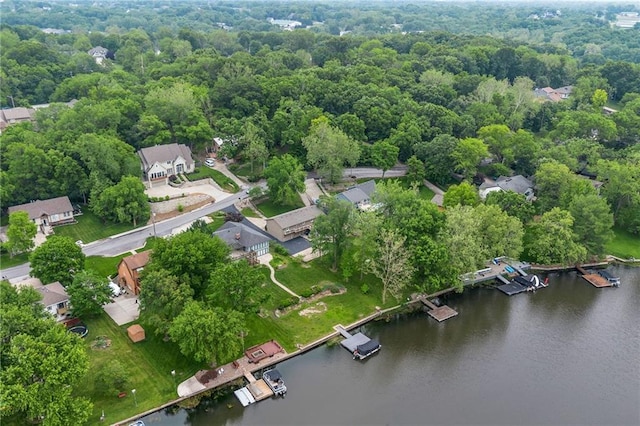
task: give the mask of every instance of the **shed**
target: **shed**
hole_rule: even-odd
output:
[[[135,343],[145,340],[145,332],[143,328],[138,324],[136,324],[129,327],[128,326],[127,332],[130,339]]]

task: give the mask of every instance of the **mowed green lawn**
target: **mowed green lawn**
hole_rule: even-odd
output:
[[[206,166],[202,166],[195,169],[194,173],[189,174],[188,177],[189,180],[193,181],[210,177],[224,190],[235,193],[235,192],[239,191],[238,185],[231,179],[219,171]]]
[[[166,342],[147,331],[145,341],[133,344],[127,335],[126,326],[117,326],[105,313],[98,317],[84,322],[90,331],[85,340],[90,362],[90,369],[78,388],[83,396],[89,397],[93,401],[94,407],[90,424],[102,424],[99,420],[103,410],[105,415],[104,424],[111,424],[163,404],[178,397],[171,370],[176,370],[175,383],[179,384],[206,366],[197,364],[181,355],[176,345]],[[129,374],[129,380],[126,386],[127,395],[121,399],[116,395],[105,395],[96,387],[94,377],[101,367],[113,359],[118,359]],[[111,340],[111,346],[105,349],[94,349],[90,346],[97,336],[105,336]],[[131,389],[136,389],[137,407],[131,393]]]
[[[268,218],[300,208],[305,206],[301,199],[299,201],[295,206],[286,206],[278,204],[273,203],[270,199],[266,198],[265,200],[256,205],[256,206],[261,213]]]
[[[137,228],[130,224],[105,223],[97,216],[91,212],[85,207],[82,215],[76,217],[77,222],[76,224],[60,226],[54,228],[55,234],[69,237],[75,241],[80,240],[85,244],[91,242],[131,230]],[[147,223],[139,223],[137,227],[145,226]]]
[[[619,257],[627,259],[631,258],[640,259],[640,236],[637,236],[619,228],[614,228],[615,237],[606,247],[607,253]]]

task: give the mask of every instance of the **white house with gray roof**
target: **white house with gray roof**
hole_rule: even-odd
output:
[[[167,183],[170,176],[176,175],[182,173],[192,173],[195,169],[195,164],[193,160],[190,148],[183,144],[171,143],[173,144],[159,145],[140,149],[137,153],[141,159],[144,179],[148,181],[150,187],[154,183]]]
[[[376,186],[374,180],[369,180],[349,188],[345,191],[336,195],[337,199],[345,200],[353,204],[357,208],[361,210],[365,210],[371,206],[371,197],[375,190]]]
[[[72,204],[67,196],[44,200],[37,200],[30,203],[8,207],[9,214],[19,211],[24,211],[28,213],[29,219],[35,223],[40,228],[59,225],[63,224],[74,223],[75,221]]]
[[[261,256],[269,252],[269,243],[271,238],[241,223],[228,221],[212,234],[221,239],[234,251],[241,251],[246,253],[255,252],[257,256]]]
[[[530,180],[521,175],[517,175],[510,177],[500,176],[497,180],[493,181],[485,180],[479,187],[479,196],[484,200],[490,192],[501,191],[512,191],[525,196],[528,202],[535,199],[534,186]]]
[[[31,287],[41,294],[42,298],[40,302],[45,306],[45,310],[50,314],[58,321],[62,321],[66,319],[70,316],[70,308],[69,297],[65,289],[60,282],[55,282],[45,285],[37,278],[30,278],[26,280],[15,284],[18,287]]]

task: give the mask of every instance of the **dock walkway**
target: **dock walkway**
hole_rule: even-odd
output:
[[[442,322],[458,315],[458,312],[446,305],[442,306],[438,306],[429,301],[423,294],[416,299],[429,308],[428,315],[435,319],[439,322]]]

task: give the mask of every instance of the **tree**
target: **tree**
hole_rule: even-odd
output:
[[[549,265],[554,264],[571,265],[577,263],[586,259],[587,252],[584,246],[579,243],[576,236],[572,230],[574,223],[574,219],[568,211],[555,207],[541,216],[539,220],[533,222],[527,227],[524,242],[524,249],[526,257],[531,261],[536,263]]]
[[[184,309],[174,320],[169,330],[169,335],[178,345],[182,353],[198,362],[207,362],[214,364],[225,362],[230,360],[241,351],[241,342],[239,337],[244,327],[242,314],[235,311],[228,311],[218,308],[207,309],[201,302],[191,301],[186,305]]]
[[[487,157],[489,153],[487,145],[482,140],[475,138],[466,138],[459,141],[452,154],[456,169],[460,171],[470,180],[476,173],[477,167],[481,160]]]
[[[343,254],[350,242],[352,232],[354,207],[350,202],[332,197],[324,197],[320,199],[320,206],[325,210],[326,214],[316,218],[311,233],[311,239],[314,250],[324,253],[329,253],[332,261],[332,269],[335,271],[340,263]]]
[[[9,242],[9,248],[12,255],[30,251],[34,246],[34,238],[37,232],[37,227],[35,223],[30,220],[27,212],[23,211],[17,211],[9,214],[9,225],[7,231],[7,235]]]
[[[213,271],[207,290],[207,301],[213,306],[219,307],[228,310],[234,310],[245,313],[252,313],[256,311],[265,300],[261,287],[265,282],[265,278],[259,269],[250,266],[246,260],[242,260],[234,262],[227,263],[220,266]]]
[[[351,166],[355,165],[360,156],[360,149],[358,143],[350,138],[340,130],[334,128],[329,125],[326,119],[315,119],[309,133],[303,140],[303,144],[307,151],[307,160],[308,164],[317,169],[319,174],[333,183],[338,182],[341,178],[345,163]]]
[[[180,281],[189,285],[193,290],[194,299],[202,299],[211,273],[220,265],[226,262],[229,252],[228,246],[219,238],[215,238],[197,231],[187,231],[168,239],[158,240],[151,257],[151,264],[146,268],[152,271],[163,269]]]
[[[513,217],[518,218],[523,224],[527,224],[533,217],[535,213],[535,209],[532,203],[526,200],[526,197],[513,191],[492,191],[487,196],[485,203],[488,205],[496,205],[500,207],[502,211]]]
[[[66,289],[69,296],[74,315],[78,317],[87,317],[97,315],[102,312],[102,306],[110,302],[112,295],[112,291],[106,278],[101,277],[92,271],[81,271],[76,273],[71,284],[68,285]]]
[[[640,234],[640,190],[640,164],[639,160],[633,161],[621,162],[602,160],[598,163],[598,178],[604,182],[602,189],[602,194],[607,200],[612,207],[616,225],[625,229],[637,235]]]
[[[188,302],[192,300],[194,292],[190,286],[185,282],[181,282],[173,275],[164,269],[152,270],[145,269],[141,280],[139,300],[141,317],[141,320],[151,328],[158,335],[166,335],[172,322],[182,311]]]
[[[387,293],[398,299],[403,289],[407,286],[411,279],[414,271],[410,259],[410,253],[404,245],[406,238],[393,230],[385,230],[381,232],[374,257],[368,263],[368,269],[377,277],[382,281],[383,288],[382,293],[382,303],[386,303]]]
[[[267,179],[267,183],[270,199],[275,203],[294,206],[299,203],[300,198],[299,194],[305,190],[305,184],[304,182],[306,175],[301,165],[298,160],[289,154],[286,154],[281,157],[275,157],[270,161],[268,166],[265,170],[264,174]]]
[[[407,160],[407,177],[411,183],[417,183],[421,186],[425,177],[425,167],[423,162],[414,155]]]
[[[346,248],[340,264],[343,276],[347,281],[353,275],[355,271],[360,271],[360,277],[361,281],[366,270],[366,261],[374,256],[376,248],[376,243],[382,223],[382,217],[374,211],[364,211],[357,214],[353,215],[353,237],[350,244]]]
[[[71,238],[63,236],[53,235],[48,238],[43,244],[35,249],[31,254],[29,259],[31,264],[31,276],[39,278],[44,283],[50,283],[58,281],[66,287],[72,282],[74,274],[78,273],[84,269],[85,256],[80,248]]]
[[[477,190],[473,185],[465,181],[457,185],[451,185],[444,195],[443,200],[443,207],[452,207],[458,205],[465,205],[474,206],[479,204],[480,200]]]
[[[11,418],[25,424],[37,421],[44,425],[61,426],[71,424],[84,424],[88,419],[92,411],[92,405],[88,399],[74,396],[74,387],[88,370],[88,357],[82,342],[74,333],[69,333],[46,313],[42,304],[38,302],[41,296],[34,289],[18,289],[3,281],[0,293],[0,308],[3,313],[2,329],[2,362],[0,373],[1,418]]]
[[[486,205],[482,204],[473,209],[473,215],[477,217],[481,226],[479,230],[479,235],[485,260],[497,257],[504,256],[514,259],[518,259],[523,249],[523,239],[524,229],[522,223],[517,218],[510,216],[495,205]]]
[[[129,380],[130,374],[118,359],[111,359],[101,366],[98,370],[95,377],[96,388],[102,393],[106,395],[113,396],[127,389],[127,385]]]
[[[93,212],[104,220],[108,220],[119,223],[132,223],[135,227],[139,221],[147,221],[150,216],[150,207],[144,192],[145,188],[143,183],[138,178],[131,176],[124,176],[117,185],[106,188],[99,196],[97,200],[91,200],[91,204]]]
[[[604,254],[606,245],[614,236],[612,229],[614,221],[612,212],[606,200],[594,194],[583,196],[578,196],[574,197],[569,206],[568,210],[574,218],[573,230],[577,238],[586,248],[588,254],[599,255]]]
[[[597,109],[601,109],[606,103],[608,99],[608,95],[606,91],[602,89],[596,89],[593,94],[591,98],[591,104]]]
[[[559,207],[563,209],[568,208],[570,202],[576,196],[583,196],[591,194],[595,194],[595,190],[589,181],[578,177],[566,166],[555,161],[546,161],[540,165],[535,175],[536,186],[537,190],[537,201],[542,211],[547,211],[554,207]]]
[[[242,142],[244,146],[243,155],[249,159],[251,167],[251,172],[253,175],[254,169],[254,162],[259,161],[264,167],[269,155],[267,147],[263,139],[260,135],[256,126],[248,121],[244,127],[244,133],[242,138]]]
[[[480,221],[480,217],[474,214],[472,207],[459,205],[446,210],[446,223],[443,232],[443,240],[451,256],[451,268],[456,277],[462,274],[472,272],[478,269],[487,259],[481,238],[480,230],[483,225]],[[460,279],[456,279],[453,285],[461,292],[463,288],[463,284]]]
[[[424,163],[425,167],[426,178],[434,183],[443,184],[448,181],[453,170],[453,153],[459,141],[455,137],[448,135],[438,135],[430,142],[421,142],[413,146],[416,157]]]
[[[395,165],[398,160],[399,148],[385,139],[384,141],[379,141],[373,144],[371,152],[372,160],[374,166],[383,170],[382,178],[384,177],[385,172]]]

